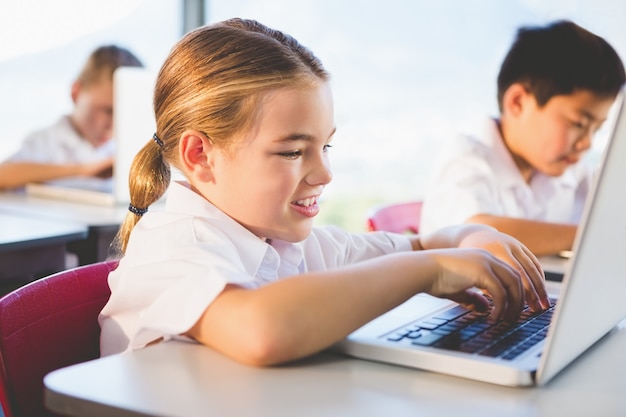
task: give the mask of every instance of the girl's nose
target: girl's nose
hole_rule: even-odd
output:
[[[329,161],[325,154],[320,159],[310,171],[306,178],[306,182],[311,185],[327,185],[331,181],[333,176],[331,171]]]

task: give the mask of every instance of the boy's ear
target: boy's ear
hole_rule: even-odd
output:
[[[503,112],[504,113],[510,116],[517,116],[521,114],[526,104],[526,100],[529,98],[530,94],[524,85],[518,83],[514,83],[506,90],[503,96],[502,102]]]
[[[211,162],[214,154],[217,150],[210,139],[202,132],[195,130],[186,130],[181,136],[179,146],[179,159],[184,171],[190,178],[193,177],[204,182],[212,181],[213,177],[212,166]]]
[[[75,104],[77,100],[78,96],[82,86],[81,87],[81,83],[79,81],[75,81],[72,83],[71,90],[71,98],[73,103]]]

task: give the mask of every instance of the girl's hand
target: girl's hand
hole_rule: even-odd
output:
[[[475,289],[481,289],[492,298],[494,306],[491,315],[494,319],[502,318],[509,321],[514,321],[519,317],[524,305],[524,290],[520,281],[519,273],[509,265],[484,250],[478,249],[440,249],[428,251],[429,256],[438,264],[439,271],[430,288],[426,292],[437,297],[447,298],[479,312],[488,312],[490,307],[489,299]]]
[[[540,263],[534,255],[526,247],[513,237],[499,232],[494,229],[486,229],[477,231],[468,235],[461,240],[458,248],[477,248],[485,250],[514,269],[518,274],[524,289],[524,299],[531,309],[535,311],[540,311],[548,308],[550,304],[544,284],[544,274]]]

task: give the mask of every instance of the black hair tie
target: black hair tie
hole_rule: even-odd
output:
[[[139,216],[143,216],[148,210],[148,208],[138,208],[131,204],[129,204],[129,208],[128,206],[129,211]]]
[[[156,133],[154,133],[153,136],[153,140],[158,144],[160,148],[163,148],[164,146],[164,144],[162,140],[158,137]]]

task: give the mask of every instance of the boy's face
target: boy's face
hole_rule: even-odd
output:
[[[257,236],[294,242],[303,241],[310,233],[313,219],[319,212],[318,200],[324,188],[332,179],[328,159],[328,145],[335,131],[332,96],[329,85],[324,84],[310,89],[282,89],[271,92],[262,99],[260,111],[253,126],[244,132],[234,150],[228,151],[221,150],[213,165],[214,187],[206,193],[210,201]]]
[[[553,96],[543,107],[539,107],[534,96],[530,93],[522,94],[519,99],[519,107],[513,118],[515,127],[509,131],[505,140],[523,174],[528,180],[535,170],[551,176],[560,176],[573,164],[577,162],[591,146],[592,137],[606,119],[614,98],[600,98],[587,91],[581,90],[569,95]]]
[[[81,135],[95,147],[99,147],[108,141],[112,137],[113,125],[113,86],[111,80],[103,80],[98,83],[86,86],[82,85],[77,80],[72,87],[72,97],[74,104],[74,109],[71,116],[71,119],[75,127]]]

